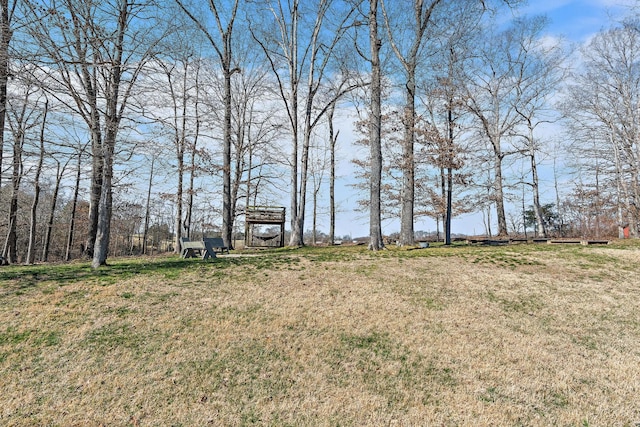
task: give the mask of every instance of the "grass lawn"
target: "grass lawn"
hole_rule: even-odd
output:
[[[502,247],[454,246],[412,250],[394,248],[373,254],[362,247],[308,248],[267,252],[251,257],[220,257],[212,261],[174,257],[113,259],[110,266],[94,273],[87,264],[0,267],[0,426],[226,426],[255,425],[284,426],[638,426],[640,422],[640,244],[626,242],[607,246],[517,245]]]

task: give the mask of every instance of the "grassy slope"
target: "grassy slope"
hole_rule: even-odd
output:
[[[526,245],[495,248],[464,247],[368,252],[361,247],[287,250],[249,258],[219,258],[211,262],[173,258],[117,260],[108,268],[94,274],[86,264],[0,268],[0,425],[329,425],[541,425],[636,425],[640,420],[640,246],[591,247]]]

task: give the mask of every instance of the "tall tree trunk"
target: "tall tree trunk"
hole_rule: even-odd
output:
[[[235,137],[234,176],[232,182],[232,189],[231,193],[233,220],[235,224],[240,191],[242,184],[242,179],[246,169],[245,160],[245,153],[247,136],[245,131],[248,125],[249,115],[248,109],[249,100],[245,99],[236,105],[237,119],[236,126],[234,130]]]
[[[126,95],[121,94],[121,86],[123,71],[124,37],[128,28],[131,9],[135,4],[127,0],[121,3],[117,18],[117,39],[114,43],[114,54],[107,81],[108,86],[105,90],[106,100],[105,124],[106,128],[102,154],[103,164],[103,177],[98,216],[98,225],[92,263],[92,268],[96,269],[100,266],[105,265],[108,254],[111,230],[113,178],[114,155],[117,137],[124,106],[126,102]],[[121,105],[119,99],[123,97]]]
[[[304,246],[304,228],[306,204],[306,196],[308,180],[310,142],[311,142],[311,99],[311,94],[308,94],[307,102],[305,112],[305,122],[304,127],[305,129],[303,139],[302,152],[300,158],[300,169],[299,192],[296,220],[294,228],[292,231],[291,242],[291,246]],[[311,88],[308,89],[311,93]]]
[[[486,201],[488,202],[486,206],[485,230],[486,235],[490,238],[493,235],[491,223],[492,219],[491,218],[491,208],[492,210],[491,202],[493,197],[492,194],[492,187],[490,184],[487,188],[487,192]],[[487,170],[488,178],[488,184],[491,179],[491,174],[490,170]],[[483,214],[484,217],[484,211]]]
[[[290,222],[292,231],[290,238],[289,246],[298,246],[300,238],[294,232],[299,225],[298,222],[298,151],[299,147],[298,134],[298,83],[299,83],[298,70],[298,0],[294,0],[293,4],[291,28],[291,40],[289,65],[290,87],[290,97],[289,101],[290,107],[290,112],[289,112],[292,130],[291,171],[291,189],[290,212],[291,218]]]
[[[70,261],[71,257],[71,251],[73,243],[75,230],[75,223],[80,183],[82,167],[82,156],[83,150],[78,150],[78,160],[77,164],[76,177],[74,189],[74,193],[72,201],[72,206],[69,225],[67,242],[65,254],[65,261]]]
[[[233,71],[230,70],[230,51],[226,57],[226,64],[223,65],[224,70],[225,110],[224,114],[223,149],[223,213],[222,236],[224,243],[229,249],[233,249],[233,222],[231,176],[231,123],[232,117],[231,100],[231,79]]]
[[[601,216],[600,208],[601,204],[600,180],[600,169],[598,163],[595,170],[595,200],[592,201],[595,208],[595,238],[600,238],[600,221],[601,223],[600,214]]]
[[[336,153],[337,139],[339,134],[339,130],[334,133],[334,122],[333,124],[335,108],[335,103],[332,103],[328,116],[329,130],[330,154],[330,181],[329,185],[330,211],[329,245],[333,245],[335,242],[335,229],[336,215],[335,192],[336,170]]]
[[[94,121],[91,125],[93,128],[91,132],[91,143],[92,163],[89,206],[88,229],[87,238],[84,249],[84,255],[89,258],[93,257],[97,231],[98,225],[99,208],[100,198],[102,192],[103,176],[102,139],[102,134],[99,128],[100,122],[97,110],[91,114]]]
[[[245,203],[245,211],[252,205],[251,201],[252,187],[252,183],[253,175],[252,177],[253,163],[253,144],[251,140],[252,139],[250,131],[246,133],[249,135],[248,151],[247,168],[246,188]]]
[[[187,111],[186,101],[187,97],[186,93],[187,89],[188,61],[185,59],[180,101],[182,109],[179,112],[178,95],[173,85],[173,79],[171,75],[173,68],[168,69],[164,68],[166,73],[172,100],[173,116],[174,145],[176,150],[177,168],[178,179],[176,193],[176,213],[174,221],[174,228],[175,232],[174,239],[174,253],[178,254],[181,250],[181,241],[183,229],[184,188],[184,176],[185,170],[184,161],[186,141],[186,115]],[[182,117],[181,121],[178,119]]]
[[[15,134],[15,140],[13,145],[12,176],[11,180],[12,184],[12,189],[9,207],[8,231],[7,236],[3,250],[3,256],[12,264],[17,263],[18,259],[17,248],[17,223],[18,201],[23,169],[22,157],[24,140],[24,132],[21,130]]]
[[[183,224],[183,232],[189,237],[191,233],[192,224],[194,203],[195,181],[196,159],[196,146],[195,141],[190,154],[189,167],[190,171],[188,192],[187,197],[187,203],[184,223]]]
[[[446,206],[445,221],[444,225],[445,229],[445,245],[451,245],[451,230],[452,216],[453,180],[453,163],[454,149],[453,145],[454,139],[453,99],[450,99],[447,111],[447,119],[448,127],[446,161],[447,163],[446,172]]]
[[[9,66],[9,47],[13,32],[10,26],[12,11],[10,11],[9,0],[0,0],[0,91],[0,188],[2,188],[2,184],[4,157],[4,133],[6,118],[7,88],[10,71]],[[15,0],[13,8],[17,2]]]
[[[9,47],[13,33],[11,26],[11,20],[13,17],[13,12],[18,2],[14,0],[12,5],[9,4],[11,0],[0,0],[0,92],[0,188],[2,188],[2,182],[3,172],[2,168],[4,164],[4,128],[6,123],[7,111],[7,86],[11,72],[9,68]]]
[[[504,237],[508,236],[504,199],[504,183],[502,173],[502,163],[503,157],[501,153],[494,158],[494,195],[496,206],[496,212],[498,224],[498,237]]]
[[[442,220],[444,234],[446,235],[446,211],[447,183],[446,169],[444,164],[441,160],[440,168],[439,166],[440,178],[441,202],[438,207],[438,214],[436,215],[437,229],[437,241],[440,241],[439,225],[439,220]],[[446,239],[446,237],[443,237],[443,243]]]
[[[631,183],[633,198],[633,203],[631,203],[630,216],[632,219],[630,222],[630,233],[634,238],[638,238],[640,235],[639,222],[640,224],[640,174],[638,170],[638,166],[635,161],[631,173]]]
[[[40,132],[40,150],[34,178],[34,193],[30,213],[30,222],[28,247],[26,260],[28,264],[33,264],[35,261],[37,224],[37,211],[41,189],[40,184],[40,178],[44,161],[45,151],[45,130],[48,107],[48,101],[46,101],[43,114]]]
[[[370,5],[369,14],[369,36],[371,59],[370,113],[369,122],[369,130],[371,166],[370,189],[370,236],[369,249],[376,251],[384,248],[381,226],[381,193],[382,171],[381,130],[381,94],[382,90],[381,79],[380,49],[382,43],[378,33],[378,0],[369,0]]]
[[[61,183],[64,173],[68,164],[68,162],[62,167],[58,162],[58,170],[56,176],[56,181],[49,210],[49,214],[46,227],[43,245],[42,256],[42,261],[47,262],[49,256],[52,232],[55,219],[55,212],[59,195]]]
[[[314,187],[313,196],[313,212],[312,217],[313,215],[312,234],[312,244],[314,247],[317,243],[317,212],[318,194],[320,189],[320,185]]]
[[[616,170],[616,195],[617,207],[616,212],[618,227],[618,239],[625,239],[625,221],[624,217],[622,197],[621,180],[620,173]]]
[[[149,178],[148,182],[147,197],[145,207],[145,217],[143,231],[142,251],[141,249],[142,255],[146,255],[147,249],[147,242],[149,226],[150,214],[150,207],[151,193],[153,182],[154,171],[155,161],[155,155],[153,155],[151,161]]]
[[[184,219],[184,231],[188,236],[191,235],[191,223],[193,216],[193,195],[195,191],[196,169],[196,149],[198,145],[198,139],[200,135],[200,63],[196,70],[196,86],[195,105],[196,125],[195,134],[193,137],[193,145],[190,147],[191,155],[189,162],[189,192],[187,195],[187,212]]]
[[[87,48],[84,44],[83,31],[79,28],[89,23],[83,24],[79,22],[74,22],[74,28],[75,44],[79,46],[77,50],[80,70],[82,77],[82,85],[86,93],[86,103],[89,110],[89,116],[85,119],[88,125],[90,133],[92,161],[88,233],[84,249],[84,255],[88,258],[93,258],[98,227],[100,197],[102,193],[103,177],[103,137],[101,128],[100,111],[98,104],[98,90],[97,73],[90,70],[91,59],[87,58]],[[78,103],[83,104],[76,93],[75,97]],[[73,10],[73,6],[69,6],[69,11]],[[67,85],[73,85],[69,81]]]
[[[621,157],[620,148],[614,137],[615,128],[610,124],[609,141],[614,154],[616,175],[618,198],[618,219],[619,235],[624,237],[624,226],[629,227],[630,233],[633,229],[632,222],[633,222],[631,199],[627,180],[624,179],[625,172]],[[625,219],[622,211],[626,211],[627,215]]]
[[[401,206],[400,245],[414,245],[414,229],[415,178],[414,142],[415,116],[415,61],[407,71],[407,77],[405,97],[405,110],[403,119],[404,125],[404,135],[402,143],[402,175]]]
[[[177,146],[178,151],[177,162],[177,167],[178,179],[176,191],[176,213],[174,221],[175,236],[174,239],[174,253],[180,253],[181,249],[180,244],[182,235],[183,207],[184,158],[184,151],[179,144]]]
[[[120,118],[118,104],[120,93],[120,85],[122,74],[122,60],[123,48],[121,38],[116,47],[116,56],[109,80],[109,87],[106,91],[107,97],[105,119],[105,135],[102,147],[101,157],[102,161],[102,184],[99,202],[97,231],[92,262],[92,268],[96,269],[101,266],[106,265],[106,260],[108,256],[111,230],[113,186],[113,167],[116,141],[120,123]],[[128,2],[124,2],[119,16],[120,35],[122,39],[126,26],[128,13]]]
[[[504,201],[504,184],[502,172],[502,165],[504,157],[501,147],[501,142],[499,136],[493,136],[488,131],[487,134],[490,138],[493,151],[493,168],[494,172],[493,193],[490,197],[496,203],[496,213],[498,224],[498,237],[504,237],[508,235]],[[495,135],[499,135],[499,132],[494,132]],[[485,124],[485,129],[488,128]]]
[[[28,247],[26,259],[26,264],[33,264],[35,261],[36,243],[37,221],[37,211],[41,189],[39,181],[42,165],[41,159],[39,160],[34,179],[35,180],[34,187],[34,193],[30,211],[30,219],[29,234]]]
[[[559,184],[557,165],[557,150],[554,150],[553,164],[554,186],[556,201],[556,208],[559,214],[560,220],[560,234],[563,238],[565,234],[565,216],[564,209],[562,205],[560,197]]]
[[[102,188],[99,205],[98,216],[98,224],[92,262],[92,268],[96,269],[101,266],[106,265],[106,260],[108,256],[110,239],[112,208],[113,162],[114,150],[118,124],[113,122],[108,124],[107,132],[105,136],[103,159],[103,169]]]
[[[534,212],[536,223],[536,234],[542,237],[546,237],[547,233],[545,224],[542,212],[542,207],[540,202],[539,187],[539,180],[536,160],[535,157],[535,152],[531,148],[530,156],[532,179],[533,200],[533,204]]]
[[[541,205],[539,191],[539,179],[535,152],[534,127],[530,117],[525,116],[524,118],[527,122],[528,128],[528,134],[526,138],[529,152],[528,154],[530,162],[532,178],[533,208],[536,226],[536,235],[542,237],[546,237],[547,232]]]

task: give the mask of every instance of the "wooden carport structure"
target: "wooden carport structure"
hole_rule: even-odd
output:
[[[286,209],[283,207],[257,206],[252,206],[246,208],[245,215],[245,248],[257,248],[284,247],[285,231],[285,215]],[[260,228],[265,225],[273,227],[279,225],[279,232],[265,235]]]

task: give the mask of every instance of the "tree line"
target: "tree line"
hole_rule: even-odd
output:
[[[341,159],[350,158],[356,171],[359,210],[369,213],[369,249],[383,249],[382,221],[396,217],[400,225],[398,244],[414,245],[416,220],[426,216],[435,219],[446,243],[451,242],[453,216],[482,212],[487,235],[523,234],[638,237],[640,189],[639,103],[640,85],[638,66],[640,31],[637,10],[630,9],[626,19],[596,33],[587,44],[574,49],[563,39],[547,35],[547,18],[520,14],[518,1],[367,0],[171,0],[0,0],[0,232],[3,258],[12,263],[91,258],[94,269],[106,263],[108,256],[179,249],[179,239],[217,232],[231,248],[247,206],[273,205],[288,196],[289,246],[316,243],[319,215],[329,216],[328,242],[333,242],[340,209],[335,190]],[[352,121],[356,140],[344,140],[344,120]]]

